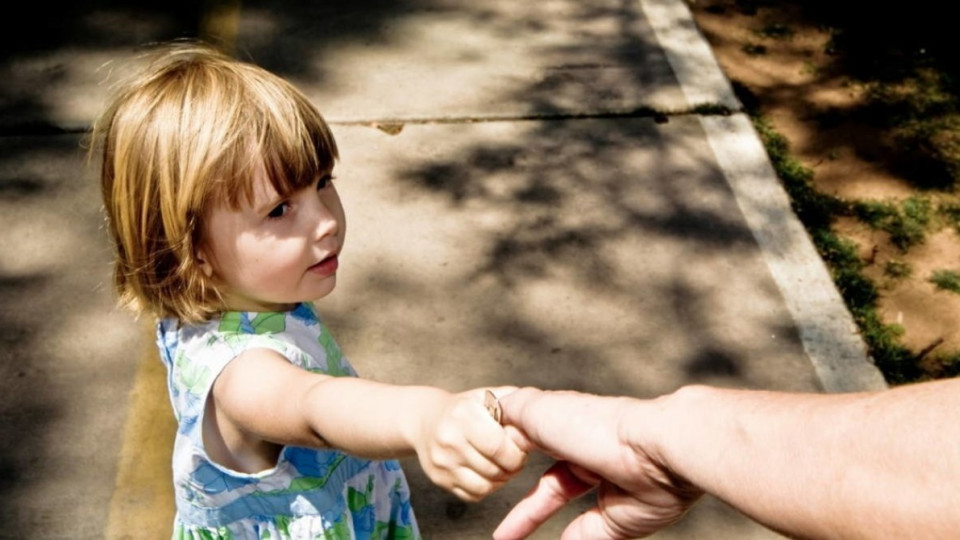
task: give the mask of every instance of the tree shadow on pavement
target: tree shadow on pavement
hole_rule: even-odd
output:
[[[444,152],[395,163],[392,187],[407,193],[407,205],[430,204],[456,219],[479,220],[482,214],[501,217],[478,232],[471,247],[480,246],[471,272],[454,278],[429,296],[432,284],[387,263],[359,279],[381,298],[373,307],[344,298],[331,316],[332,326],[350,331],[370,324],[373,312],[399,306],[416,314],[371,330],[397,336],[399,355],[415,377],[428,378],[445,369],[474,384],[510,383],[649,397],[691,382],[760,387],[808,388],[813,384],[809,366],[752,237],[706,144],[696,117],[667,117],[628,100],[662,77],[672,78],[634,2],[600,2],[565,5],[574,18],[564,22],[578,32],[605,36],[598,50],[594,43],[540,52],[567,59],[525,86],[489,100],[520,102],[536,120],[409,126],[397,137],[421,136]],[[245,2],[242,8],[250,38],[238,44],[236,52],[282,74],[322,84],[337,83],[317,60],[350,45],[390,48],[397,37],[390,29],[398,17],[466,17],[498,36],[544,31],[552,20],[528,6],[521,16],[503,16],[498,5],[371,0],[359,3]],[[192,5],[116,4],[75,5],[48,21],[37,8],[22,22],[50,38],[27,40],[6,52],[0,72],[24,76],[0,92],[0,116],[8,135],[27,126],[58,126],[45,90],[70,84],[69,59],[113,48],[126,53],[149,41],[195,35],[198,25]],[[41,415],[18,409],[8,426],[44,434],[35,449],[41,460],[59,452],[52,419],[70,402],[46,395]],[[490,343],[491,357],[454,364],[436,352],[445,328],[460,324],[472,343]],[[3,309],[26,301],[52,277],[36,271],[0,275],[0,299]],[[0,203],[38,202],[54,195],[32,176],[13,175],[0,181]],[[506,499],[457,513],[454,528],[487,536]],[[0,318],[0,327],[13,322],[0,339],[43,339],[43,311],[32,311],[30,317]],[[36,505],[13,500],[3,510],[8,526],[29,536],[44,529],[23,516]],[[31,458],[3,453],[0,464],[11,480],[31,467]],[[782,362],[782,371],[806,374],[799,380],[782,380],[757,364]],[[85,212],[83,226],[100,231],[98,218]],[[716,522],[743,523],[743,519],[723,511]],[[5,162],[27,159],[28,148],[18,148]],[[425,502],[447,499],[425,489],[420,495]],[[101,35],[97,21],[106,21],[113,34]],[[88,265],[109,264],[103,251]],[[578,110],[604,118],[570,118]],[[112,432],[103,450],[115,450]],[[106,287],[94,292],[102,300],[109,295]]]

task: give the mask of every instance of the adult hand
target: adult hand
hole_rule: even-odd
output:
[[[702,494],[700,490],[676,476],[664,466],[653,444],[645,445],[644,429],[656,421],[657,401],[644,401],[622,397],[605,397],[569,391],[543,391],[525,387],[500,399],[504,425],[515,428],[525,439],[526,450],[539,449],[559,461],[544,474],[535,488],[511,510],[494,533],[494,539],[501,540],[525,538],[573,499],[597,487],[597,506],[579,516],[569,524],[562,536],[564,540],[587,539],[625,539],[646,536],[677,521]]]

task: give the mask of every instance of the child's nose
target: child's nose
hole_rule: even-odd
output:
[[[318,240],[328,236],[336,235],[340,225],[336,213],[321,200],[316,197],[311,214],[311,220],[313,224],[315,236]]]

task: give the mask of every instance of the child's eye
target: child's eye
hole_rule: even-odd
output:
[[[329,174],[320,177],[317,182],[317,189],[318,191],[323,189],[330,185],[331,181],[336,178]]]
[[[285,202],[278,205],[274,208],[268,213],[268,218],[273,219],[281,218],[286,214],[289,209],[289,203]]]

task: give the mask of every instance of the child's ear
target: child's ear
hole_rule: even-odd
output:
[[[208,279],[213,277],[213,268],[209,261],[209,259],[206,255],[204,250],[202,248],[197,250],[196,257],[196,262],[198,266],[203,273]]]

